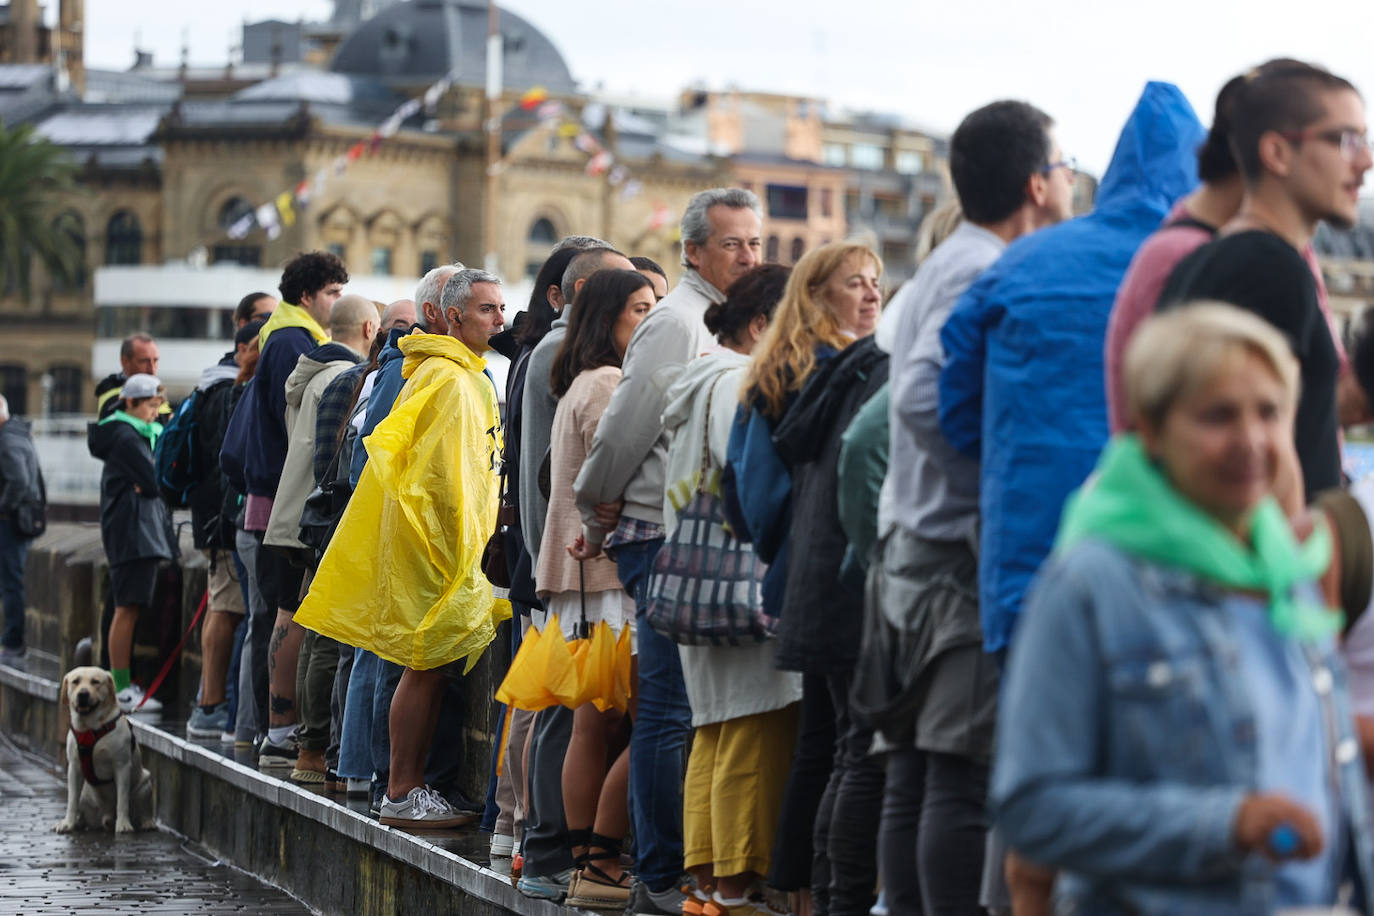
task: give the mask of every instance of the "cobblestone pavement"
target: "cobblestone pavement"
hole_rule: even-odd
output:
[[[58,836],[50,829],[65,810],[65,784],[56,773],[0,735],[0,913],[21,916],[60,914],[64,916],[106,916],[110,914],[206,914],[210,916],[247,913],[277,916],[308,914],[312,911],[289,895],[231,867],[211,861],[171,834],[154,830],[120,837],[100,831]]]

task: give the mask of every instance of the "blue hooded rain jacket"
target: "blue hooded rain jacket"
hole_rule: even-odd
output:
[[[1051,548],[1065,498],[1086,479],[1109,435],[1103,377],[1103,349],[1108,320],[1118,286],[1136,250],[1163,220],[1174,202],[1197,186],[1196,151],[1206,134],[1184,94],[1170,83],[1150,82],[1124,126],[1091,213],[1018,239],[960,298],[941,333],[947,361],[940,378],[940,424],[950,444],[981,461],[981,504],[980,599],[985,648],[994,653],[1009,644],[1026,588]]]

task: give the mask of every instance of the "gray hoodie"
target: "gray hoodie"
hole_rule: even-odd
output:
[[[688,269],[677,287],[656,306],[636,329],[624,358],[622,378],[599,424],[593,445],[573,486],[584,523],[595,527],[595,505],[624,499],[623,516],[662,525],[667,440],[661,419],[667,403],[667,392],[689,361],[717,348],[703,322],[704,313],[711,304],[725,301],[725,296],[693,270]]]

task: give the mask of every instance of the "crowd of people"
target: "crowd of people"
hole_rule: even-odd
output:
[[[161,562],[177,557],[159,437],[189,438],[195,479],[185,498],[210,569],[200,694],[188,733],[256,747],[258,764],[330,792],[366,795],[382,824],[423,831],[480,822],[524,895],[637,916],[1254,912],[1374,904],[1374,838],[1366,765],[1374,748],[1374,486],[1342,477],[1342,428],[1374,421],[1374,331],[1333,320],[1311,242],[1319,222],[1352,226],[1371,154],[1362,99],[1350,82],[1309,64],[1281,58],[1234,78],[1219,92],[1209,130],[1173,85],[1149,83],[1127,121],[1090,213],[1072,219],[1074,169],[1048,115],[1024,101],[997,101],[968,114],[948,141],[955,202],[926,219],[918,271],[885,305],[881,257],[860,241],[821,244],[790,267],[761,263],[761,204],[747,189],[700,191],[682,214],[682,278],[591,236],[565,237],[539,269],[528,304],[509,328],[500,278],[456,263],[426,273],[411,299],[385,305],[344,293],[349,273],[334,254],[305,252],[284,267],[279,300],[254,292],[239,303],[234,349],[206,371],[191,402],[168,414],[151,337],[129,338],[89,438],[103,464],[101,517],[115,606],[106,642],[122,706],[156,708],[128,675],[133,624],[151,602]],[[532,634],[574,641],[602,622],[633,645],[629,703],[503,709],[485,804],[461,793],[460,754],[472,667],[506,627],[513,657]],[[0,467],[0,523],[17,508],[8,458]],[[511,359],[504,393],[485,370],[492,350]]]

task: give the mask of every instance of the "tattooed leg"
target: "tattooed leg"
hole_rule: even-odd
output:
[[[295,623],[290,612],[278,610],[277,619],[271,638],[268,654],[268,663],[270,694],[269,723],[271,727],[291,725],[296,723],[296,671],[300,648],[305,634],[304,628]]]

